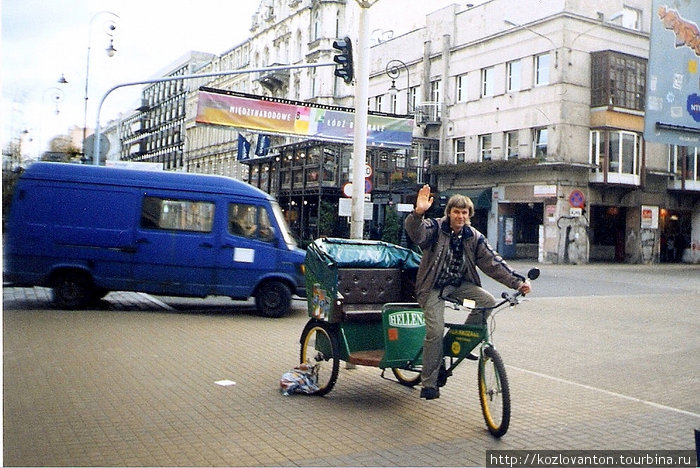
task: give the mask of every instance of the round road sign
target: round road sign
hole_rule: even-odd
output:
[[[577,208],[583,208],[585,205],[585,198],[583,192],[577,189],[571,192],[569,196],[569,202],[572,207]]]

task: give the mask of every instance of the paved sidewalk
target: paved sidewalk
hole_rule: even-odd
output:
[[[298,362],[300,332],[307,320],[304,301],[295,301],[293,313],[277,320],[257,316],[252,305],[223,298],[197,299],[156,298],[134,293],[110,293],[99,310],[59,311],[51,309],[44,288],[3,290],[4,466],[484,466],[487,449],[583,449],[694,450],[693,430],[700,427],[700,346],[700,313],[691,280],[683,290],[665,294],[587,297],[533,297],[513,311],[499,313],[496,343],[506,363],[512,394],[513,410],[510,431],[498,441],[487,433],[479,405],[475,363],[465,363],[443,389],[440,399],[428,402],[418,398],[418,391],[381,378],[379,369],[360,367],[353,370],[342,368],[335,388],[327,397],[281,396],[278,378]],[[589,284],[607,273],[600,269],[574,270],[549,268],[543,275],[574,275]],[[688,269],[683,275],[698,278],[696,269]]]

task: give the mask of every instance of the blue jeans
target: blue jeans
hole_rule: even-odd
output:
[[[423,351],[423,363],[421,375],[422,387],[427,388],[436,388],[440,364],[443,357],[444,315],[445,301],[440,299],[440,289],[432,289],[428,294],[423,310],[425,315],[426,329]],[[475,301],[477,307],[493,307],[496,302],[492,294],[473,283],[465,282],[458,287],[446,286],[444,292],[444,296],[459,299],[470,299]],[[466,322],[472,324],[482,324],[482,314],[478,312],[471,312]]]

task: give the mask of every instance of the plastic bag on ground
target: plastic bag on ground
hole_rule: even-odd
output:
[[[317,383],[317,376],[315,372],[315,366],[310,366],[306,364],[300,364],[300,365],[282,375],[280,382],[281,391],[284,396],[288,396],[295,393],[312,394],[319,390]]]

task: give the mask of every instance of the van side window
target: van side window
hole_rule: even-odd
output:
[[[212,231],[215,203],[199,201],[170,199],[155,197],[144,197],[142,207],[140,224],[142,228],[156,229],[189,231],[207,233]]]
[[[264,207],[253,205],[234,203],[229,203],[228,218],[229,233],[237,236],[256,239],[268,242],[274,241],[275,237],[268,212]]]

